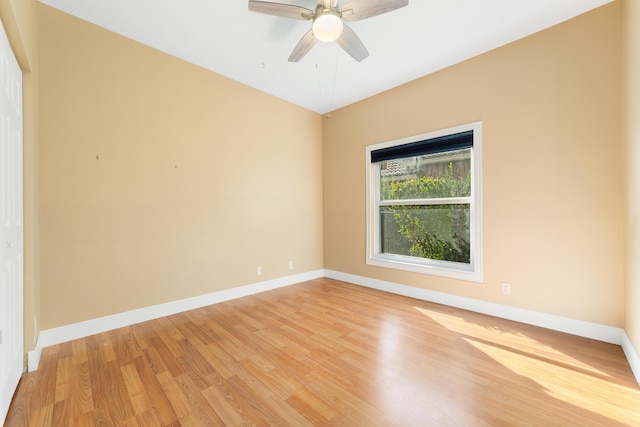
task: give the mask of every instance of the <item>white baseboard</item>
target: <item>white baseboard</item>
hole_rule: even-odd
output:
[[[42,348],[84,337],[162,317],[242,297],[310,280],[324,277],[324,270],[317,270],[229,289],[189,298],[143,308],[51,329],[41,331],[38,337],[36,348],[28,353],[27,361],[29,373],[38,369]]]
[[[329,270],[325,270],[325,277],[343,281],[396,294],[485,314],[489,315],[571,334],[614,344],[621,345],[624,329],[590,322],[588,322],[564,317],[480,300],[429,290],[361,276]]]
[[[623,332],[622,343],[622,347],[626,357],[629,363],[633,373],[638,383],[640,384],[640,355],[633,346],[626,332]]]

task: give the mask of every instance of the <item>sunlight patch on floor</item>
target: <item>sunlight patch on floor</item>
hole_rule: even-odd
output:
[[[625,387],[608,381],[600,376],[595,376],[581,369],[574,369],[570,366],[556,363],[537,356],[533,354],[526,354],[506,347],[470,337],[462,337],[463,340],[512,372],[537,384],[544,389],[548,395],[556,399],[620,422],[635,424],[640,422],[638,414],[626,408],[635,408],[640,400],[623,402],[613,399],[609,396],[619,396],[616,390]],[[584,391],[588,391],[587,398]],[[636,397],[640,399],[640,392]]]
[[[551,346],[540,342],[520,332],[516,333],[503,329],[497,327],[485,326],[470,322],[461,317],[417,307],[414,308],[444,327],[454,332],[490,342],[499,345],[508,342],[510,348],[514,351],[525,353],[540,359],[545,359],[552,360],[558,364],[589,372],[600,377],[610,377],[610,375],[567,354],[558,350]]]

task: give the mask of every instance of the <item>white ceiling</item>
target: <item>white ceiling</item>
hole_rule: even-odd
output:
[[[249,12],[247,0],[40,0],[41,2],[92,23],[318,113],[326,113],[441,69],[549,27],[612,1],[608,0],[410,0],[408,6],[386,14],[349,24],[368,48],[371,55],[359,64],[333,43],[318,43],[300,63],[288,63],[287,59],[294,46],[310,27],[311,22],[287,19]],[[314,8],[317,0],[282,0],[279,2]]]

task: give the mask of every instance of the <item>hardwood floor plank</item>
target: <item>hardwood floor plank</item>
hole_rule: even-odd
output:
[[[95,382],[95,378],[100,378],[99,382],[97,386],[92,387],[92,394],[94,398],[94,406],[97,408],[104,408],[107,416],[111,420],[116,424],[135,416],[129,395],[117,360],[110,360],[97,366],[90,356],[90,368],[92,381]]]
[[[207,330],[194,323],[188,315],[182,313],[171,316],[171,321],[178,331],[194,346],[206,345],[214,341],[216,339],[209,335]]]
[[[72,362],[72,357],[66,357],[64,358],[58,359],[57,364],[56,375],[55,402],[66,401],[70,396],[70,381]]]
[[[156,416],[154,411],[148,411],[141,414],[136,415],[136,420],[137,424],[141,427],[163,427],[158,420]]]
[[[260,396],[261,399],[266,399],[274,394],[274,389],[250,372],[242,365],[238,364],[235,374],[224,378],[227,380],[235,384],[234,379],[240,379],[246,386],[251,388],[253,394]],[[212,377],[211,381],[212,383],[217,380]]]
[[[191,415],[185,419],[190,420],[197,420],[199,426],[220,426],[225,424],[218,414],[205,398],[201,392],[202,390],[197,387],[189,375],[184,374],[174,378],[186,399],[190,402],[191,411]]]
[[[94,426],[140,427],[248,425],[335,426],[640,426],[640,389],[620,347],[518,323],[327,279],[317,279],[88,337],[43,349],[39,371],[23,375],[8,415],[5,427]]]
[[[35,410],[31,417],[30,416],[28,427],[47,427],[52,426],[53,412],[53,404],[49,404],[39,408]]]
[[[174,377],[183,373],[183,368],[178,357],[180,356],[175,356],[176,352],[182,357],[183,353],[180,346],[177,342],[170,345],[175,349],[180,349],[173,352],[170,349],[166,344],[166,341],[159,336],[157,336],[150,339],[151,347],[155,351],[151,352],[149,348],[145,351],[145,355],[150,358],[154,358],[162,363],[162,367],[166,368]],[[152,365],[158,367],[160,367],[159,363]],[[158,358],[155,358],[157,354]]]
[[[205,378],[215,372],[215,370],[208,361],[189,341],[186,340],[179,343],[183,350],[183,356],[178,358],[182,364],[182,372],[192,371],[198,378]],[[210,384],[205,383],[204,386],[209,386]]]
[[[143,351],[144,356],[149,366],[153,373],[158,374],[163,372],[167,370],[162,357],[152,345],[148,346]]]
[[[137,418],[131,418],[133,419],[126,420],[118,424],[118,427],[139,427],[139,425],[137,421]]]
[[[121,366],[120,368],[126,389],[135,415],[144,413],[152,409],[152,406],[145,392],[144,386],[133,363],[132,363]],[[128,360],[128,357],[124,358]]]
[[[362,400],[358,397],[347,391],[338,384],[334,383],[322,375],[312,371],[308,376],[306,387],[320,398],[333,407],[341,414],[353,421],[357,425],[365,426],[380,425],[381,415],[374,406]]]
[[[198,347],[197,350],[211,365],[215,367],[216,371],[225,378],[228,378],[236,374],[240,365],[223,349],[214,342],[205,346]]]
[[[62,400],[58,400],[53,406],[52,413],[52,417],[51,426],[57,426],[68,425],[73,418],[72,411],[72,403],[70,399],[66,399]]]
[[[293,394],[300,386],[295,380],[278,370],[274,369],[266,371],[262,369],[251,361],[242,361],[241,364],[244,369],[268,388],[273,393],[278,395],[285,400]]]
[[[114,351],[117,353],[120,366],[132,364],[133,359],[141,355],[142,351],[132,331],[131,327],[119,329],[119,333],[115,334],[111,334],[111,339]]]
[[[300,412],[290,405],[288,400],[286,401],[282,400],[279,396],[274,395],[269,398],[264,406],[265,410],[270,409],[274,411],[282,421],[275,424],[269,424],[272,425],[284,425],[306,427],[313,427],[315,424],[309,418],[309,414],[305,412]]]
[[[305,387],[304,388],[300,388],[290,397],[286,401],[291,407],[300,413],[314,425],[326,425],[336,415],[336,411],[329,405]]]
[[[72,426],[81,427],[92,427],[96,425],[95,420],[95,416],[93,411],[82,414],[74,418],[68,425]],[[64,425],[66,424],[61,424]]]
[[[117,358],[111,339],[113,332],[107,332],[87,337],[86,339],[87,353],[88,357],[90,352],[91,352],[95,360],[101,363],[105,363],[116,360]]]
[[[72,413],[74,417],[78,417],[87,413],[91,412],[95,409],[92,390],[92,380],[88,361],[84,361],[77,364],[73,364],[72,367],[70,382],[70,392],[72,404]]]
[[[218,381],[211,386],[201,391],[202,394],[209,404],[221,418],[225,425],[266,425],[259,413],[246,401],[242,398],[237,390],[232,386],[230,382],[219,376]]]
[[[116,423],[115,419],[109,416],[107,412],[106,408],[98,407],[93,412],[94,417],[93,420],[93,424],[97,427],[115,427]]]
[[[241,398],[257,411],[261,423],[267,425],[292,425],[288,414],[272,404],[270,399],[274,396],[274,393],[266,392],[262,384],[254,382],[246,383],[239,374],[228,379],[228,381],[233,387]]]
[[[173,357],[177,358],[183,355],[182,350],[178,344],[181,341],[186,339],[184,336],[174,324],[171,320],[172,315],[168,317],[160,318],[153,322],[153,325],[156,330],[156,335],[154,339],[157,343],[159,337],[166,347],[171,353]]]
[[[166,371],[156,376],[170,403],[178,418],[179,419],[188,418],[192,411],[190,407],[190,403],[176,382],[169,372]]]
[[[234,329],[241,335],[243,342],[250,342],[252,345],[254,350],[259,354],[264,353],[269,354],[279,349],[278,345],[275,345],[268,340],[257,334],[258,331],[253,330],[253,328],[248,327],[244,324],[238,324],[234,325]]]
[[[207,425],[213,425],[211,424],[204,424],[201,420],[196,418],[196,417],[193,413],[189,413],[188,415],[184,417],[179,419],[180,425],[183,427],[201,427]]]
[[[292,357],[292,353],[285,348],[271,354],[271,358],[276,365],[283,373],[296,382],[300,384],[304,384],[304,380],[306,376],[311,370],[308,366],[300,362],[294,357]]]
[[[149,339],[157,335],[155,328],[153,326],[153,321],[147,321],[134,325],[131,329],[134,337],[140,349],[144,352],[150,346]]]
[[[75,366],[88,361],[87,351],[86,346],[86,340],[79,339],[77,340],[71,341],[71,349],[72,365]]]
[[[153,409],[153,413],[162,426],[164,426],[177,421],[177,416],[162,386],[148,364],[146,358],[142,357],[136,357],[133,362],[139,378],[143,385],[146,396]]]

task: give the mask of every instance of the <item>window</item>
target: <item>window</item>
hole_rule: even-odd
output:
[[[367,264],[400,269],[473,281],[482,281],[481,232],[481,121],[466,125],[367,147],[367,228]]]

